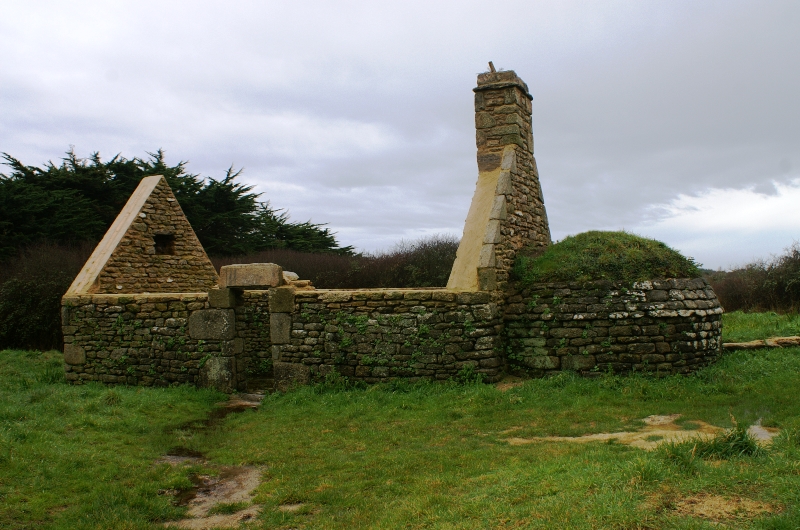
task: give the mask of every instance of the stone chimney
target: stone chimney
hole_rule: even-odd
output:
[[[454,290],[485,291],[505,289],[518,252],[525,247],[546,247],[550,242],[550,233],[533,150],[531,111],[531,96],[525,83],[512,71],[480,73],[475,91],[475,112],[478,176],[476,188],[465,224],[464,232],[447,287]]]

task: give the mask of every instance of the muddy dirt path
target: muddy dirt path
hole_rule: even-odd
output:
[[[193,474],[189,476],[193,487],[181,490],[161,490],[159,494],[172,496],[175,505],[188,507],[187,518],[166,523],[164,527],[202,530],[217,528],[238,528],[241,523],[255,518],[260,512],[261,506],[252,504],[252,494],[261,481],[261,469],[250,466],[216,466],[208,463],[204,454],[182,447],[176,447],[155,463],[180,467],[185,467],[201,465],[212,471],[207,474]],[[228,401],[221,403],[199,427],[192,427],[196,431],[210,428],[217,424],[230,414],[257,408],[263,398],[263,394],[234,394]]]

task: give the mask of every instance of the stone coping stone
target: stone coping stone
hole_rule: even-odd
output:
[[[316,289],[312,291],[297,291],[297,295],[310,296],[314,296],[322,293],[341,292],[351,293],[374,292],[388,292],[395,293],[399,292],[403,293],[408,292],[443,292],[456,294],[467,293],[476,293],[488,294],[481,291],[466,291],[449,289],[443,287],[439,288],[370,288],[348,289]],[[267,292],[269,289],[244,289],[245,292]]]
[[[296,299],[311,300],[318,300],[324,303],[332,303],[367,300],[402,300],[425,301],[429,300],[465,304],[479,304],[488,303],[492,300],[491,293],[479,291],[455,291],[444,289],[433,290],[429,289],[403,289],[379,290],[324,290],[301,292],[295,292]]]
[[[391,289],[355,289],[351,290],[339,289],[319,289],[311,291],[295,290],[294,295],[297,302],[318,301],[322,303],[343,303],[353,301],[371,301],[394,300],[425,301],[434,301],[466,305],[483,304],[492,302],[496,293],[481,291],[467,291],[449,290],[445,288],[421,288],[417,289],[401,288]],[[262,297],[268,295],[269,290],[244,290],[244,297],[248,299]]]
[[[152,302],[165,302],[180,301],[184,302],[203,301],[207,300],[208,296],[207,292],[198,292],[196,293],[161,293],[107,294],[65,295],[62,299],[62,303],[67,302],[97,302],[118,304],[124,304],[143,301]]]

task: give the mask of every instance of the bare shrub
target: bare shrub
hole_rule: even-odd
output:
[[[372,254],[367,253],[348,256],[325,253],[306,253],[282,249],[271,250],[242,256],[219,258],[211,258],[217,268],[225,265],[240,263],[277,263],[287,270],[297,273],[301,278],[311,280],[316,287],[349,289],[362,288],[421,287],[444,287],[449,277],[459,242],[453,235],[435,235],[413,241],[402,241],[389,250]]]
[[[794,242],[782,255],[773,257],[769,260],[760,260],[729,272],[714,272],[706,275],[722,305],[726,311],[767,311],[796,312],[800,306],[800,243]]]
[[[67,246],[50,243],[42,243],[23,249],[16,258],[6,261],[0,269],[0,349],[61,349],[63,345],[61,326],[61,299],[93,250],[92,245]],[[237,257],[211,258],[216,267],[229,264],[270,262],[280,264],[283,268],[298,273],[301,278],[310,280],[320,288],[442,287],[446,285],[458,245],[458,240],[451,236],[438,235],[414,241],[402,241],[389,251],[351,256],[329,253],[309,253],[285,249],[275,249]]]
[[[63,345],[61,326],[61,298],[65,293],[92,251],[91,245],[68,246],[49,243],[41,243],[22,250],[15,259],[7,261],[0,270],[0,349],[12,348],[29,349],[60,349]]]

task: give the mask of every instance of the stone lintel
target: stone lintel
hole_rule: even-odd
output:
[[[255,263],[251,264],[242,264],[230,265],[221,267],[219,285],[222,288],[232,288],[253,290],[260,289],[268,289],[273,287],[277,287],[284,284],[283,271],[279,265],[271,263]]]

